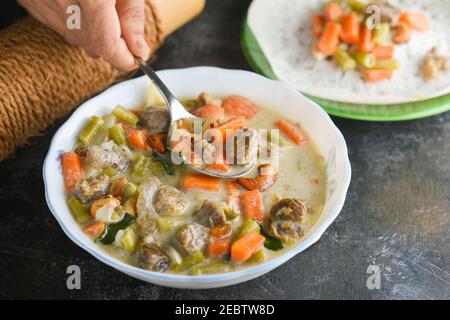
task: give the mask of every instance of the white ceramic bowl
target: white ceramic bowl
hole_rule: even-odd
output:
[[[179,275],[151,272],[124,263],[106,253],[84,234],[72,216],[66,203],[63,180],[60,169],[59,155],[63,152],[73,148],[77,134],[90,116],[109,113],[118,104],[130,107],[136,106],[145,101],[145,94],[150,82],[145,76],[120,83],[81,105],[59,129],[54,136],[44,163],[43,174],[47,204],[67,236],[79,246],[101,261],[133,277],[149,282],[165,286],[181,288],[210,288],[231,285],[255,278],[277,267],[315,243],[338,215],[344,203],[351,176],[351,169],[344,138],[326,113],[316,104],[306,98],[295,89],[283,83],[270,80],[251,72],[235,70],[227,70],[210,67],[195,67],[194,68],[161,71],[157,73],[176,96],[183,98],[195,96],[200,92],[205,91],[217,96],[236,94],[244,96],[264,106],[275,109],[290,119],[299,122],[317,146],[321,154],[326,157],[327,173],[327,199],[322,213],[317,222],[295,247],[274,259],[247,269],[222,274],[197,276]]]

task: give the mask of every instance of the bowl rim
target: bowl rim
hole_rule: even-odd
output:
[[[47,178],[49,174],[49,164],[51,160],[50,155],[57,147],[56,142],[73,119],[85,111],[88,103],[90,104],[113,91],[117,90],[124,86],[140,82],[146,75],[121,82],[82,103],[58,129],[52,139],[43,164],[43,175],[46,203],[65,234],[77,245],[102,262],[129,275],[143,279],[147,279],[157,282],[165,282],[185,284],[194,282],[207,284],[216,282],[220,283],[267,272],[283,264],[318,241],[325,231],[336,218],[342,209],[351,180],[351,167],[346,143],[342,134],[325,111],[319,105],[307,98],[292,86],[275,80],[269,79],[253,72],[235,69],[227,69],[205,66],[161,70],[156,73],[160,75],[167,73],[207,71],[239,74],[249,77],[254,77],[271,85],[282,86],[292,94],[305,101],[318,110],[335,132],[338,139],[338,143],[344,152],[344,163],[345,167],[343,185],[335,205],[331,211],[328,218],[324,221],[310,237],[300,242],[290,249],[276,257],[265,262],[240,270],[217,274],[205,275],[182,275],[149,271],[125,263],[96,247],[95,243],[86,246],[69,228],[58,214],[52,203],[52,199]]]

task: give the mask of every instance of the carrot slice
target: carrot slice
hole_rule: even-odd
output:
[[[226,162],[226,160],[221,152],[217,152],[217,156],[215,162],[215,163],[209,165],[208,167],[213,170],[218,171],[225,172],[229,170],[230,169],[230,165]]]
[[[399,21],[394,28],[395,31],[393,41],[397,44],[406,43],[410,40],[412,32],[411,31],[411,27],[406,23],[402,21]]]
[[[372,51],[374,46],[373,37],[373,32],[367,26],[363,26],[361,30],[360,37],[358,45],[359,50],[363,52],[370,52]]]
[[[247,99],[237,95],[233,95],[228,97],[223,101],[222,106],[224,109],[225,114],[234,117],[240,116],[244,116],[248,120],[252,119],[260,110],[254,103]]]
[[[259,250],[265,241],[265,237],[257,232],[249,232],[233,243],[231,247],[231,261],[235,263],[240,263],[245,261],[250,258],[253,254]]]
[[[292,140],[295,144],[299,145],[305,142],[306,142],[306,138],[305,138],[301,129],[299,126],[294,124],[287,120],[281,119],[277,121],[276,120],[275,124],[282,132],[284,134]]]
[[[209,256],[214,257],[219,257],[229,252],[231,242],[230,237],[225,237],[223,238],[213,238],[211,242],[208,245],[208,252]]]
[[[392,70],[388,70],[382,69],[384,70],[378,69],[367,69],[365,70],[364,71],[364,76],[367,81],[371,83],[372,83],[384,80],[389,79],[392,77],[393,72]]]
[[[323,29],[325,25],[325,20],[323,16],[319,14],[311,14],[310,18],[311,20],[311,25],[314,36],[318,38],[321,36]]]
[[[252,190],[248,191],[242,193],[240,197],[241,205],[243,212],[246,219],[253,218],[261,222],[264,218],[263,213],[263,206],[261,194],[258,190]]]
[[[236,180],[228,179],[227,181],[226,179],[226,184],[227,190],[231,192],[236,190],[240,190],[241,189],[239,185],[237,184]]]
[[[193,113],[195,115],[202,118],[218,118],[224,115],[224,108],[215,106],[213,105],[206,105],[196,109]]]
[[[350,13],[343,17],[342,22],[342,30],[340,36],[340,37],[343,41],[348,43],[351,44],[358,44],[360,36],[360,21],[357,13],[353,12]]]
[[[167,138],[167,134],[162,133],[158,134],[148,135],[148,143],[151,148],[161,153],[164,153],[165,151],[165,146]]]
[[[214,191],[218,192],[220,189],[220,179],[215,177],[208,176],[199,174],[190,173],[185,176],[182,183],[183,188],[186,190],[198,189],[203,190],[210,191]]]
[[[70,190],[73,189],[78,180],[82,179],[84,176],[84,172],[82,166],[80,157],[77,153],[73,152],[67,152],[61,155],[61,160],[62,172],[66,189]]]
[[[342,28],[340,24],[333,22],[329,22],[326,26],[319,40],[317,47],[321,52],[327,55],[333,55],[337,48],[339,41],[339,37]]]
[[[128,137],[128,140],[135,148],[145,150],[149,147],[147,136],[144,130],[135,130],[135,131],[131,133]]]
[[[84,232],[90,237],[94,239],[98,238],[103,232],[105,228],[105,224],[99,220],[88,225],[84,228]]]
[[[390,45],[388,46],[374,46],[373,50],[372,51],[377,60],[385,60],[392,59],[393,57],[394,50],[394,46]]]
[[[399,17],[399,21],[405,22],[407,24],[412,28],[416,30],[423,31],[428,30],[430,27],[430,22],[428,18],[424,13],[418,12],[402,12]]]
[[[327,20],[332,21],[333,21],[339,18],[342,14],[342,10],[340,6],[337,3],[333,2],[328,2],[324,7],[324,16]]]

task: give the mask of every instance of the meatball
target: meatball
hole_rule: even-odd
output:
[[[197,223],[189,223],[191,224],[186,224],[180,227],[177,232],[177,237],[180,243],[185,250],[190,253],[197,251],[202,251],[202,252],[206,249],[209,239],[209,229]]]
[[[256,161],[257,154],[258,150],[259,140],[259,135],[255,129],[241,129],[236,132],[233,139],[232,150],[234,158],[235,164],[244,165],[252,163]],[[230,150],[227,151],[230,152]]]
[[[90,166],[96,169],[100,169],[108,167],[111,167],[115,169],[120,172],[126,170],[128,166],[128,162],[126,158],[119,153],[113,151],[101,146],[93,145],[87,149],[85,159],[85,163]]]
[[[151,134],[158,133],[168,132],[170,124],[170,115],[169,111],[166,107],[156,106],[152,106],[140,112],[138,117],[139,117],[141,123]]]
[[[307,205],[303,200],[284,198],[273,205],[270,211],[266,226],[266,231],[272,236],[289,243],[300,239],[304,233],[304,228],[303,224],[305,215],[307,210]]]
[[[196,212],[195,216],[200,224],[204,226],[213,227],[220,224],[224,223],[226,220],[226,216],[223,209],[215,203],[208,200],[204,200],[200,209]]]
[[[105,175],[100,175],[102,176],[91,177],[87,179],[79,180],[75,186],[74,190],[74,194],[83,204],[89,201],[98,199],[104,196],[108,191],[110,183],[109,177]]]
[[[136,207],[138,215],[141,216],[147,215],[151,217],[156,217],[157,214],[153,206],[153,202],[154,196],[161,184],[158,178],[154,177],[150,177],[150,178],[143,182],[141,184],[138,189],[139,195],[136,203]]]
[[[188,203],[185,195],[181,191],[174,187],[169,185],[162,185],[158,190],[155,195],[153,205],[154,208],[157,213],[165,215],[173,215],[182,213],[186,207]]]
[[[151,244],[141,247],[139,254],[139,258],[138,260],[140,268],[146,269],[150,271],[160,272],[164,272],[168,270],[170,266],[170,258],[155,244]]]

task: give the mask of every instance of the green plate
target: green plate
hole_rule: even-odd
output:
[[[414,102],[397,104],[381,105],[358,104],[338,102],[308,95],[306,96],[317,103],[326,110],[329,114],[345,118],[372,121],[396,121],[417,119],[431,116],[445,112],[450,110],[450,93],[442,96],[426,100]],[[241,45],[246,58],[253,70],[272,79],[277,79],[269,62],[263,52],[245,19],[241,36]]]

